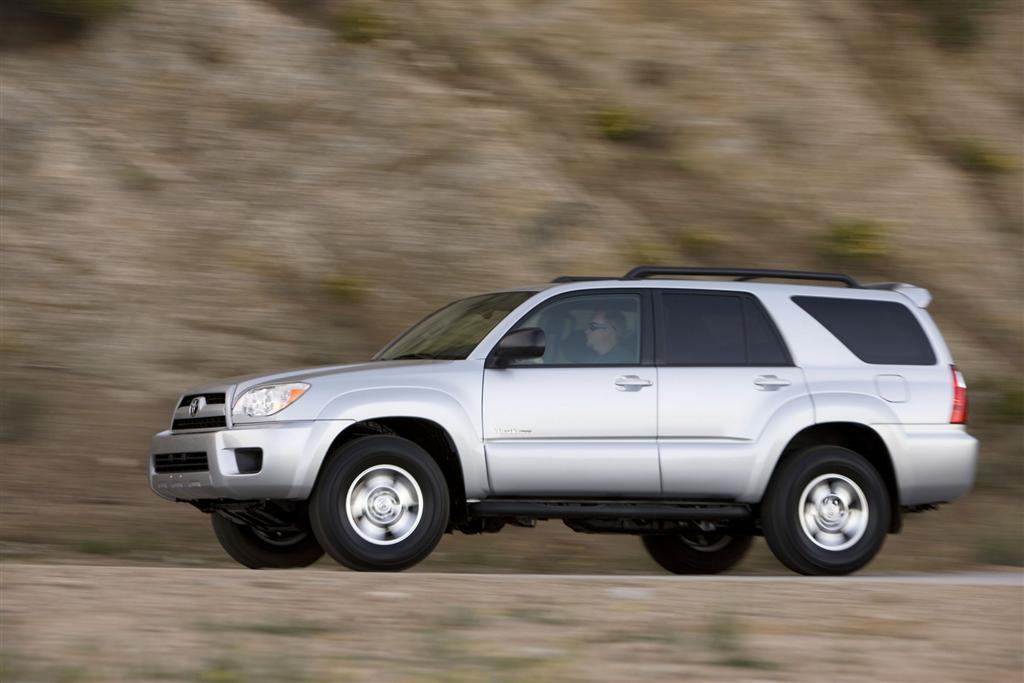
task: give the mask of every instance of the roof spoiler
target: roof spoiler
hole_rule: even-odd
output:
[[[893,291],[902,294],[918,307],[926,309],[932,300],[932,296],[928,289],[906,283],[902,283],[890,282],[888,283],[875,283],[862,285],[862,288]]]

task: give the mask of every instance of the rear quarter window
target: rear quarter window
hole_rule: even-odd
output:
[[[863,362],[871,364],[915,365],[934,365],[936,361],[935,353],[925,333],[911,311],[904,305],[894,302],[822,297],[796,296],[791,299],[821,324]]]

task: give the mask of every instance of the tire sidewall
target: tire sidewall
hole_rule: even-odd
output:
[[[649,535],[642,538],[644,546],[654,561],[665,570],[677,574],[715,574],[729,570],[744,558],[749,550],[753,541],[752,537],[743,535],[724,535],[729,541],[722,547],[713,551],[699,550],[688,543],[679,535]]]
[[[314,564],[324,553],[310,529],[292,543],[284,544],[269,543],[250,527],[240,524],[214,512],[211,517],[211,521],[215,535],[224,550],[230,557],[244,566],[254,569],[274,569],[301,568]]]
[[[357,439],[347,444],[333,454],[325,465],[311,499],[310,515],[314,533],[322,546],[336,560],[349,568],[365,571],[397,571],[410,567],[423,559],[436,547],[448,524],[449,502],[447,487],[443,474],[434,460],[417,444],[397,436],[370,436]],[[389,545],[374,544],[360,536],[353,527],[346,512],[348,492],[353,482],[361,473],[377,465],[391,465],[405,470],[417,482],[422,497],[420,503],[422,515],[416,527],[406,539]]]
[[[883,479],[867,460],[855,452],[845,448],[833,446],[820,446],[803,451],[788,462],[772,483],[765,501],[764,532],[770,547],[777,557],[790,568],[804,574],[846,574],[862,568],[876,555],[884,542],[890,524],[891,514],[889,496]],[[863,535],[852,547],[838,551],[826,550],[813,542],[803,530],[800,521],[803,491],[816,477],[827,474],[837,474],[849,478],[860,487],[867,501],[868,511],[868,523]]]

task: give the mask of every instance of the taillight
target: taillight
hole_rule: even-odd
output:
[[[968,401],[967,396],[967,386],[963,375],[955,366],[951,366],[953,378],[953,403],[952,412],[950,420],[950,424],[965,424],[967,420]]]

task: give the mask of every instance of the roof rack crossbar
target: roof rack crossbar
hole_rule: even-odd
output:
[[[655,276],[674,275],[735,277],[737,281],[745,281],[767,278],[840,282],[852,288],[861,288],[860,284],[853,278],[847,274],[789,270],[756,269],[713,267],[681,267],[659,266],[639,266],[629,271],[622,279],[627,280],[637,280]]]
[[[592,277],[586,276],[574,276],[567,275],[554,278],[551,282],[554,283],[560,283],[583,282],[587,281],[610,280],[618,279],[618,278],[606,276],[596,276]]]

